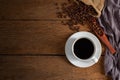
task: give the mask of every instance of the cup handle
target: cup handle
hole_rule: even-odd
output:
[[[92,60],[93,61],[96,63],[98,62],[98,59],[95,57],[93,57]]]

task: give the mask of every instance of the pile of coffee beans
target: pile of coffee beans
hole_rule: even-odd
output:
[[[58,18],[66,18],[67,20],[68,21],[64,21],[64,20],[60,22],[64,25],[68,25],[70,29],[75,31],[79,31],[79,26],[75,26],[78,24],[82,24],[81,25],[92,23],[91,22],[90,18],[94,16],[91,15],[97,15],[97,13],[94,8],[90,5],[88,5],[84,4],[81,0],[75,0],[77,1],[72,0],[68,0],[68,2],[60,4],[60,6],[59,8],[57,3],[56,7],[57,6],[56,10],[57,9],[60,9],[59,12],[56,13]]]

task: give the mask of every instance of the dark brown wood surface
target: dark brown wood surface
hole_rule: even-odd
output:
[[[101,57],[101,58],[97,64],[91,67],[83,69],[84,68],[79,68],[75,67],[69,63],[65,56],[3,56],[5,57],[0,57],[1,60],[0,61],[1,64],[0,69],[0,80],[109,80],[108,78],[104,76],[103,67],[103,57]]]
[[[58,19],[55,14],[56,14],[57,8],[56,10],[56,5],[54,4],[58,3],[60,4],[67,1],[65,0],[45,0],[47,1],[43,0],[10,0],[12,1],[6,0],[0,0],[0,7],[1,5],[0,10],[0,18],[3,19],[12,20],[16,19],[21,20],[48,20],[53,19],[51,20],[56,19],[54,20]]]
[[[56,8],[55,3],[61,3],[66,1],[64,0],[13,0],[0,0],[0,80],[109,80],[111,79],[104,75],[104,68],[103,64],[104,60],[104,52],[105,48],[103,46],[103,54],[100,59],[98,63],[93,66],[86,68],[85,69],[76,67],[69,63],[65,56],[64,49],[65,43],[69,36],[75,32],[71,30],[70,31],[69,27],[61,24],[61,19],[56,18]],[[86,26],[81,26],[79,31],[90,31],[88,27]]]
[[[74,33],[74,32],[69,29],[68,26],[65,26],[61,24],[61,21],[0,21],[0,53],[4,54],[8,53],[9,54],[41,54],[62,54],[64,53],[64,49],[65,43],[69,36]],[[86,26],[85,27],[81,27],[81,30],[89,30]]]

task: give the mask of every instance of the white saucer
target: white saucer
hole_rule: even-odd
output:
[[[102,51],[101,44],[97,37],[93,34],[89,32],[78,32],[76,33],[75,33],[69,37],[66,43],[65,48],[65,53],[67,58],[70,62],[71,63],[76,66],[79,67],[86,68],[84,67],[89,67],[93,65],[98,62],[99,59],[101,55]],[[87,38],[88,39],[92,42],[93,42],[94,47],[94,51],[93,56],[92,56],[88,59],[84,59],[84,60],[77,57],[75,55],[73,51],[73,46],[75,41],[81,38]]]

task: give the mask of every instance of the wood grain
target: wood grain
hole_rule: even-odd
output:
[[[39,54],[62,54],[64,53],[64,49],[65,43],[67,39],[73,32],[74,31],[69,30],[68,26],[62,26],[60,22],[61,20],[56,17],[56,8],[55,3],[59,3],[60,4],[64,2],[66,2],[66,0],[45,0],[47,1],[41,0],[11,0],[13,1],[5,0],[0,0],[0,6],[3,6],[1,7],[0,8],[0,20],[1,18],[0,25],[0,53],[5,54],[9,53],[12,54],[32,54],[30,53]],[[90,30],[86,27],[81,27],[80,30],[88,31]]]
[[[64,2],[66,2],[66,0],[0,0],[0,80],[110,80],[110,78],[109,78],[104,75],[103,64],[103,56],[102,55],[98,63],[91,67],[83,69],[82,68],[78,68],[70,64],[64,55],[64,49],[65,43],[69,36],[75,32],[71,31],[68,26],[65,26],[61,24],[61,20],[64,20],[62,19],[58,19],[56,16],[56,12],[59,12],[56,8],[55,3],[59,3],[58,5]],[[88,27],[86,26],[81,26],[79,31],[90,31]],[[106,48],[103,48],[103,52],[104,50]]]
[[[20,19],[25,20],[31,20],[29,19],[36,20],[43,20],[48,19],[46,20],[54,19],[58,19],[56,16],[56,12],[60,11],[56,9],[55,3],[61,4],[62,3],[67,1],[65,0],[0,0],[0,6],[3,6],[1,7],[0,8],[0,19],[3,20],[12,20],[16,19],[20,20],[18,19],[22,20]]]
[[[33,57],[27,56],[3,56],[5,57],[0,56],[0,64],[1,62],[0,69],[0,80],[110,80],[110,79],[104,76],[103,67],[103,56],[99,61],[99,62],[91,67],[83,69],[84,68],[78,68],[69,63],[65,57],[66,56],[31,56]]]
[[[70,30],[68,26],[66,26],[62,25],[60,21],[0,21],[0,53],[3,54],[62,54],[64,53],[64,49],[65,43],[69,36],[74,33],[74,32]],[[82,31],[86,31],[89,30],[87,26],[82,26],[81,29]]]

